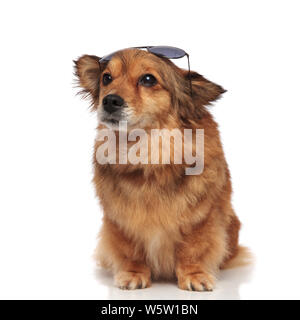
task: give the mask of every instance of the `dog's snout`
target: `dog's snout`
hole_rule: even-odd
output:
[[[104,97],[102,103],[105,111],[109,113],[112,113],[118,110],[124,106],[124,102],[123,98],[118,95],[112,94],[110,94]]]

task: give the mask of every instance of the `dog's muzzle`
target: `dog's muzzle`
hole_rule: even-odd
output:
[[[111,114],[115,112],[120,111],[124,106],[124,102],[123,98],[118,95],[113,94],[109,94],[103,98],[102,104],[104,109],[107,113]]]
[[[103,98],[101,107],[98,114],[100,122],[111,125],[116,125],[121,121],[125,121],[127,118],[127,114],[125,109],[126,109],[127,105],[123,98],[118,95],[114,94],[109,94]]]

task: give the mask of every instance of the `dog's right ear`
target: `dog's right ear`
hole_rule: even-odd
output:
[[[80,93],[84,93],[85,97],[90,97],[92,100],[92,104],[95,106],[99,98],[100,90],[100,76],[103,68],[104,68],[103,64],[101,67],[99,60],[101,59],[99,57],[91,55],[82,55],[78,60],[74,61],[75,65],[75,76],[78,78],[79,86],[83,88]]]

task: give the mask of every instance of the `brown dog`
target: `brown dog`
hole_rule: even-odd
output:
[[[192,90],[191,96],[188,72],[177,67],[171,61],[138,49],[127,49],[116,53],[109,62],[99,63],[99,57],[84,55],[75,62],[76,73],[84,93],[91,97],[93,109],[98,111],[100,122],[98,129],[111,128],[119,135],[116,126],[120,120],[127,120],[129,129],[140,128],[149,133],[151,129],[204,129],[204,169],[201,175],[185,175],[186,164],[175,164],[172,157],[170,164],[99,164],[96,154],[98,147],[104,142],[97,140],[95,144],[94,179],[97,194],[103,207],[104,215],[99,244],[96,250],[96,258],[102,266],[113,271],[116,285],[123,289],[133,289],[149,287],[152,279],[177,277],[179,289],[200,291],[213,289],[218,270],[230,264],[238,263],[241,249],[238,245],[238,238],[240,223],[231,206],[231,188],[230,175],[222,148],[217,125],[207,108],[211,102],[217,99],[224,91],[221,87],[209,81],[195,72],[191,72]],[[176,146],[171,141],[171,149],[176,152]]]

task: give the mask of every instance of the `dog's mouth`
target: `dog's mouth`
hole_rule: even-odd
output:
[[[114,117],[109,116],[107,117],[103,116],[100,120],[101,120],[101,122],[115,125],[120,124],[118,123],[122,120],[121,119],[117,119]]]
[[[115,112],[111,113],[106,112],[103,108],[100,108],[99,113],[98,111],[99,121],[102,123],[113,127],[118,126],[120,121],[127,121],[127,117],[126,113],[122,110],[119,110]]]

